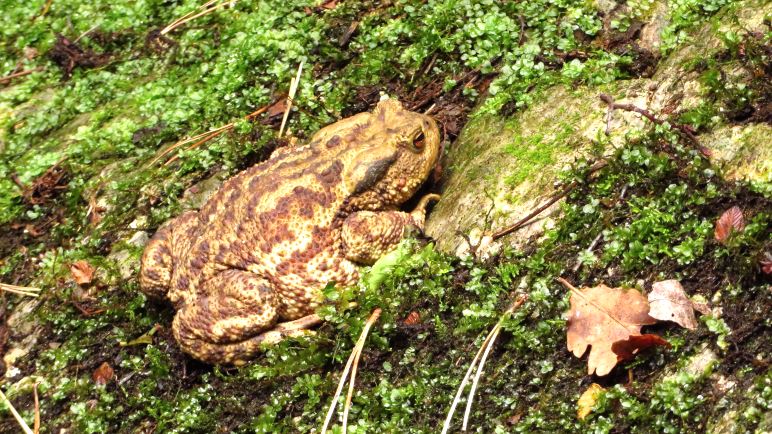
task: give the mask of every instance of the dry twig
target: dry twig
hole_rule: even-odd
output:
[[[289,115],[298,87],[301,76],[302,71],[304,62],[301,61],[298,68],[296,76],[291,80],[290,87],[285,110],[282,120],[279,132],[278,137],[281,138],[288,119]]]
[[[694,130],[691,126],[674,123],[658,118],[653,114],[647,110],[631,104],[626,104],[616,103],[610,95],[602,93],[598,97],[609,106],[609,111],[607,115],[607,132],[609,128],[612,111],[618,109],[638,113],[656,125],[660,125],[667,122],[671,127],[677,130],[691,142],[704,156],[708,157],[712,156],[710,150],[700,145]]]
[[[235,122],[230,123],[212,130],[179,141],[163,151],[150,162],[147,167],[154,165],[158,161],[165,156],[182,146],[192,142],[192,144],[186,147],[185,150],[191,150],[228,131],[234,128]],[[274,104],[269,104],[258,109],[246,116],[245,117],[246,120],[252,120],[269,109]],[[167,166],[176,160],[179,157],[175,156],[165,163],[163,163]]]
[[[567,195],[575,188],[579,185],[579,181],[574,181],[564,188],[563,190],[556,194],[546,202],[538,207],[533,211],[519,221],[514,224],[497,231],[491,235],[492,239],[496,240],[502,237],[510,234],[530,223],[533,218]],[[593,173],[607,166],[607,161],[601,160],[592,165],[589,169],[588,175],[589,174]]]
[[[470,379],[472,372],[476,365],[477,369],[468,394],[466,407],[463,419],[462,430],[466,431],[473,401],[474,395],[486,361],[489,353],[499,334],[504,320],[524,303],[528,299],[528,295],[520,295],[502,315],[497,323],[487,336],[470,364],[454,398],[447,416],[443,425],[442,434],[446,434],[450,427],[451,422],[462,393]],[[478,358],[480,361],[478,365]]]
[[[12,79],[17,78],[31,74],[35,72],[43,71],[43,67],[37,67],[32,69],[20,71],[0,78],[0,83],[6,83],[11,81]]]
[[[37,298],[41,289],[33,287],[27,287],[12,285],[10,284],[0,283],[0,291],[4,291],[15,294]]]
[[[38,393],[38,384],[39,383],[35,382],[33,387],[34,405],[34,421],[33,428],[34,434],[39,434],[40,426],[41,425],[40,418],[40,409]]]
[[[339,398],[347,378],[351,373],[351,378],[344,407],[342,426],[342,433],[347,433],[347,420],[351,402],[358,363],[368,334],[370,329],[380,316],[381,312],[381,308],[376,308],[371,314],[366,323],[345,366],[322,427],[321,432],[322,434],[326,433]]]
[[[171,23],[160,31],[160,35],[164,35],[185,24],[197,18],[211,13],[218,9],[229,5],[232,7],[236,2],[236,0],[227,0],[217,3],[217,0],[209,0],[197,9],[186,14]]]
[[[19,425],[21,427],[25,434],[34,434],[34,433],[15,408],[2,391],[0,389],[0,401],[6,404]]]

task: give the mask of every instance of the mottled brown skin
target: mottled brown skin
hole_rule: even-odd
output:
[[[172,331],[183,350],[202,361],[218,364],[242,364],[264,345],[298,333],[309,324],[301,319],[312,313],[321,301],[321,289],[331,282],[341,286],[353,284],[358,277],[356,264],[371,264],[398,243],[411,230],[423,230],[426,202],[437,197],[429,194],[411,214],[398,211],[398,206],[415,194],[436,163],[439,153],[439,131],[434,121],[427,116],[405,110],[396,100],[382,100],[372,113],[362,113],[328,126],[316,133],[307,145],[276,151],[270,159],[230,178],[199,211],[189,211],[164,225],[151,240],[143,253],[140,280],[142,290],[150,296],[169,299],[177,310]]]

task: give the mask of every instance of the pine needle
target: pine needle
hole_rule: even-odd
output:
[[[279,132],[278,137],[281,138],[288,119],[289,115],[297,90],[301,76],[302,71],[303,67],[304,61],[301,61],[299,65],[296,77],[291,80],[289,94],[287,98],[287,102],[285,111],[283,116],[282,121]]]
[[[463,420],[462,430],[466,431],[475,391],[476,391],[479,380],[482,374],[484,365],[496,339],[500,332],[504,320],[524,303],[528,299],[528,295],[520,295],[502,315],[497,323],[486,337],[469,366],[463,379],[455,395],[450,409],[443,425],[442,434],[446,434],[449,430],[452,418],[459,403],[463,392],[472,375],[472,371],[477,368],[467,399],[467,403]],[[480,361],[478,366],[478,360]]]
[[[177,149],[187,144],[192,143],[185,148],[185,150],[191,150],[234,128],[237,123],[232,122],[217,128],[179,141],[163,151],[152,160],[147,166],[148,167],[153,165],[165,156]],[[274,104],[269,104],[259,108],[245,117],[246,120],[252,120],[269,109]],[[167,166],[177,160],[179,156],[174,156],[163,165]]]
[[[22,418],[18,412],[8,399],[4,393],[0,389],[0,401],[4,402],[8,407],[14,417],[21,428],[25,434],[34,434],[34,433],[27,424]]]
[[[381,308],[376,308],[371,314],[366,323],[347,361],[331,403],[321,430],[322,434],[326,433],[333,414],[347,378],[350,373],[351,377],[344,407],[342,427],[343,434],[347,433],[347,422],[354,386],[358,364],[366,339],[370,329],[380,316],[381,312]]]
[[[39,434],[40,426],[41,425],[40,418],[40,409],[38,393],[38,383],[36,382],[33,387],[34,405],[34,424],[33,426],[34,434]]]
[[[0,290],[19,295],[27,296],[37,298],[41,289],[33,287],[27,287],[12,285],[10,284],[0,283]]]
[[[236,0],[228,0],[217,3],[217,0],[210,0],[195,10],[188,13],[179,18],[168,25],[160,31],[160,35],[165,35],[177,28],[197,18],[211,13],[218,9],[229,5],[232,6],[236,4]]]

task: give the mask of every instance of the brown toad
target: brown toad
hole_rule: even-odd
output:
[[[430,173],[439,156],[440,137],[436,124],[430,117],[406,110],[396,100],[383,100],[372,113],[361,113],[320,129],[305,146],[277,150],[269,159],[232,177],[197,211],[188,211],[161,227],[144,250],[140,278],[141,288],[147,295],[169,298],[177,311],[173,324],[173,334],[183,350],[198,359],[211,363],[241,364],[255,354],[262,345],[299,332],[307,323],[292,321],[311,314],[321,301],[321,291],[330,281],[342,286],[353,284],[358,277],[357,264],[371,264],[400,241],[412,229],[423,229],[426,202],[438,196],[426,195],[412,213],[400,212],[397,207],[412,197]]]

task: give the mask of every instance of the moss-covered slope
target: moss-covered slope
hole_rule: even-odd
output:
[[[517,294],[529,294],[529,301],[507,320],[481,378],[469,421],[477,432],[769,432],[772,395],[769,276],[759,266],[771,248],[769,182],[741,182],[745,174],[717,164],[736,155],[762,170],[768,159],[725,143],[761,143],[769,121],[769,18],[762,2],[713,0],[590,2],[582,0],[538,0],[522,2],[448,0],[371,2],[282,0],[238,3],[192,21],[162,36],[159,29],[201,6],[197,1],[142,0],[0,2],[0,74],[22,73],[0,83],[0,282],[41,287],[37,300],[4,293],[1,302],[0,344],[5,370],[0,386],[30,425],[34,417],[33,385],[40,394],[41,433],[318,432],[345,361],[370,312],[378,306],[384,312],[368,339],[360,364],[349,429],[355,432],[438,432],[474,352]],[[136,271],[143,245],[162,222],[199,202],[221,179],[260,160],[287,141],[276,139],[281,109],[271,109],[249,121],[244,116],[282,100],[301,61],[305,66],[288,128],[300,140],[334,119],[370,108],[382,91],[398,97],[415,110],[430,111],[445,128],[449,158],[427,188],[448,192],[436,213],[446,219],[470,206],[454,192],[495,182],[491,195],[514,203],[536,198],[515,187],[528,183],[552,190],[551,179],[577,184],[543,235],[485,261],[445,254],[428,239],[407,243],[353,288],[327,288],[328,305],[319,311],[327,320],[314,336],[282,342],[240,369],[200,365],[180,352],[169,330],[172,308],[146,300],[137,290]],[[555,279],[560,275],[579,285],[626,285],[648,290],[653,280],[679,278],[689,294],[703,296],[713,308],[694,333],[666,323],[648,328],[668,339],[673,347],[645,353],[603,378],[587,377],[585,363],[565,350],[566,291]],[[616,110],[611,139],[595,132],[605,112],[596,95],[599,90],[640,105],[627,87],[669,66],[687,74],[694,103],[647,105],[659,116],[694,128],[715,157],[707,158],[674,129],[649,124]],[[746,228],[723,245],[712,238],[713,224],[723,210],[736,205],[744,209]],[[593,381],[607,389],[586,421],[576,419],[578,396]],[[231,123],[233,128],[209,141],[173,148],[177,141]],[[70,267],[81,259],[97,269],[90,284],[76,285]],[[5,406],[1,406],[0,432],[19,430]],[[602,156],[609,165],[588,178],[587,164]],[[106,363],[114,372],[102,386],[93,374]],[[493,144],[502,149],[483,166],[476,159]],[[485,223],[458,217],[466,229]],[[547,98],[574,101],[564,109]],[[459,172],[474,174],[465,182],[457,181]]]

